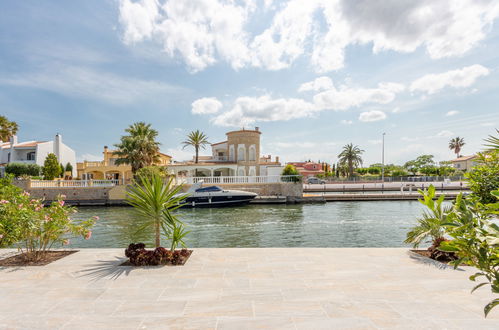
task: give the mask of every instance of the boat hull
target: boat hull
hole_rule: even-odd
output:
[[[182,205],[182,207],[222,207],[239,206],[248,204],[257,196],[245,195],[234,195],[232,196],[212,196],[192,197],[188,197]]]

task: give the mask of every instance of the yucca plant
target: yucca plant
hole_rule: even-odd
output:
[[[164,236],[168,238],[172,237],[172,233],[179,228],[183,228],[183,224],[172,212],[181,206],[182,201],[188,196],[184,195],[176,196],[181,190],[183,186],[174,186],[172,177],[167,181],[163,181],[163,178],[157,174],[150,176],[140,176],[136,179],[136,183],[129,188],[126,199],[128,203],[135,208],[140,215],[148,220],[140,227],[138,231],[143,231],[147,228],[153,227],[155,232],[155,247],[160,247],[161,230]],[[178,245],[178,239],[176,245],[172,244],[172,251]]]
[[[421,243],[429,238],[434,245],[438,246],[439,241],[444,240],[445,228],[443,226],[447,221],[447,214],[451,211],[452,207],[450,206],[446,207],[442,205],[445,197],[443,194],[435,201],[436,193],[434,185],[430,185],[427,191],[417,190],[422,195],[423,199],[419,199],[419,202],[426,206],[427,208],[420,219],[418,219],[418,224],[409,231],[406,238],[405,243],[412,244],[414,248],[417,248]]]

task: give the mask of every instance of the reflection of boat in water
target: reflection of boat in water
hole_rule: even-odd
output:
[[[237,190],[225,190],[217,186],[212,186],[202,187],[203,182],[202,181],[192,185],[186,193],[182,193],[177,195],[185,195],[189,196],[184,200],[183,206],[188,207],[213,207],[234,206],[247,204],[257,196],[256,193]]]

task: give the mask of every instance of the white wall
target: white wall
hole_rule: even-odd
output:
[[[61,143],[60,148],[59,163],[63,163],[64,168],[68,162],[72,165],[73,168],[72,175],[74,178],[76,175],[77,166],[76,163],[76,158],[75,151],[73,150],[63,143]]]

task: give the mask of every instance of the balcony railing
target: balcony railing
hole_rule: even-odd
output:
[[[272,176],[225,176],[203,177],[181,177],[177,178],[177,184],[192,184],[197,183],[202,181],[206,184],[232,184],[255,183],[269,183],[292,182],[296,182],[300,180],[300,176],[287,176],[276,175]]]
[[[46,180],[30,180],[30,188],[72,188],[95,187],[111,187],[122,184],[121,180],[56,180],[52,181]]]

